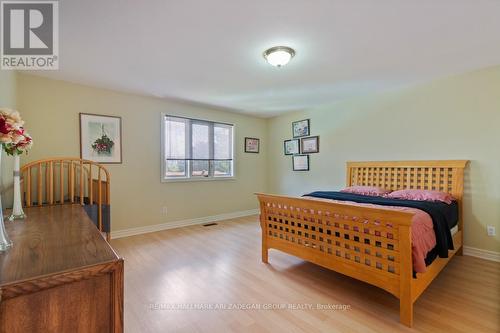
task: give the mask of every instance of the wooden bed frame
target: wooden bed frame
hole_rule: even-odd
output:
[[[391,190],[408,189],[425,189],[443,191],[451,194],[458,200],[459,210],[458,232],[453,236],[454,250],[449,252],[449,258],[438,258],[428,267],[426,273],[418,273],[413,279],[411,232],[412,213],[382,209],[355,206],[302,198],[262,194],[257,194],[260,203],[262,236],[262,261],[268,264],[268,249],[276,249],[384,289],[400,300],[400,322],[411,328],[413,320],[413,304],[438,274],[455,254],[462,255],[463,233],[462,208],[464,170],[468,162],[464,160],[438,161],[347,162],[347,186],[358,185],[377,186]]]

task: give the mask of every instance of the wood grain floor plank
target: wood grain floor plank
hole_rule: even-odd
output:
[[[331,332],[500,332],[500,264],[471,257],[454,257],[447,266],[415,304],[415,321],[412,330],[400,324],[398,300],[386,292],[369,285],[277,251],[271,250],[269,266],[260,262],[260,229],[257,216],[225,221],[210,227],[196,226],[176,229],[113,240],[112,245],[125,260],[125,332],[256,332],[260,333],[291,332],[304,333]],[[259,305],[261,309],[234,310],[166,309],[170,306],[185,306],[189,304],[200,305],[230,304]],[[344,304],[350,306],[348,310],[316,309],[316,304]],[[263,309],[265,305],[277,307],[281,305],[286,309]],[[307,305],[314,308],[288,308],[292,306]]]

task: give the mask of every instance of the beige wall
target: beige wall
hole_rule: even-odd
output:
[[[262,119],[170,102],[160,99],[120,93],[23,74],[19,74],[17,79],[18,99],[18,107],[34,140],[34,145],[32,150],[22,163],[50,156],[79,156],[79,112],[122,116],[123,146],[123,164],[107,166],[111,173],[112,231],[144,226],[253,209],[257,208],[257,201],[252,193],[266,190],[266,170],[267,122]],[[160,112],[177,114],[198,118],[226,122],[235,124],[235,170],[236,180],[169,183],[160,183]],[[261,154],[244,154],[243,149],[245,136],[261,138]],[[163,207],[167,207],[168,215],[164,214]]]
[[[494,67],[412,88],[339,103],[334,106],[286,115],[272,119],[269,123],[269,138],[270,146],[268,163],[270,192],[298,195],[314,190],[336,190],[345,185],[345,162],[351,160],[469,159],[472,163],[466,173],[464,212],[465,230],[465,245],[500,252],[500,67]],[[311,118],[312,135],[320,135],[320,153],[311,155],[311,172],[292,172],[291,157],[283,156],[283,140],[291,138],[291,121]],[[497,225],[497,237],[487,237],[486,228],[487,224]]]
[[[15,71],[0,70],[0,107],[15,108],[16,104],[16,78],[17,76]]]
[[[267,120],[170,102],[164,100],[114,92],[22,74],[15,76],[1,74],[2,89],[0,97],[15,106],[16,90],[11,85],[17,81],[17,107],[27,122],[27,126],[35,140],[35,146],[24,162],[49,156],[79,155],[78,113],[83,112],[116,115],[123,117],[123,165],[109,165],[112,176],[113,231],[257,208],[253,192],[262,191],[299,195],[312,190],[341,188],[345,181],[345,162],[349,160],[460,159],[468,159],[472,161],[466,175],[464,212],[466,245],[487,250],[500,251],[500,236],[490,237],[486,236],[486,225],[491,224],[500,229],[500,97],[500,67],[494,67],[407,89],[345,101],[332,106],[290,114]],[[180,183],[160,183],[160,112],[165,112],[234,123],[236,127],[236,181]],[[291,171],[291,158],[283,156],[283,140],[291,138],[291,121],[311,118],[312,135],[321,135],[321,152],[311,156],[311,171],[301,173]],[[243,154],[242,149],[244,136],[261,137],[261,155]],[[163,214],[163,206],[168,207],[168,216]]]
[[[16,72],[12,71],[0,70],[0,108],[16,109],[16,82],[17,76]],[[2,156],[0,186],[0,191],[2,195],[2,203],[4,208],[12,206],[13,198],[13,158],[7,155],[2,151]]]

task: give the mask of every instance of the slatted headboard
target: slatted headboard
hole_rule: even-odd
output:
[[[464,170],[469,161],[467,160],[436,160],[434,161],[379,161],[357,162],[347,162],[346,182],[347,186],[359,185],[368,186],[378,186],[389,190],[412,189],[420,189],[435,190],[449,193],[458,200],[459,212],[458,230],[463,231],[462,203],[464,182]],[[461,234],[463,245],[463,232]]]
[[[347,162],[347,186],[357,185],[372,186],[378,186],[389,190],[412,189],[424,189],[441,191],[452,194],[455,198],[461,201],[463,194],[463,182],[464,170],[468,162],[467,160],[445,160],[441,161],[388,161],[366,162]]]

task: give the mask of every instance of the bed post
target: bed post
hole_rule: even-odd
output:
[[[412,327],[413,321],[413,310],[412,283],[412,272],[413,274],[412,261],[411,236],[411,229],[409,225],[399,225],[399,230],[400,262],[400,294],[399,298],[400,302],[400,322],[408,327]]]
[[[455,187],[453,190],[456,197],[457,195],[458,206],[459,212],[458,229],[461,233],[460,236],[460,240],[461,244],[459,249],[457,250],[456,255],[463,256],[463,244],[464,246],[463,237],[464,234],[463,229],[463,197],[464,175],[464,169],[467,165],[467,161],[462,168],[457,168],[454,173],[456,176],[456,180],[454,183]]]
[[[265,203],[263,202],[261,197],[259,195],[260,207],[260,221],[262,232],[262,262],[267,264],[268,262],[268,255],[267,236],[267,231],[266,222],[264,214],[265,210]]]

